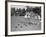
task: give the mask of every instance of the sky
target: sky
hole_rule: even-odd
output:
[[[20,9],[26,8],[26,6],[20,5],[15,5],[11,7],[16,8],[22,8]]]

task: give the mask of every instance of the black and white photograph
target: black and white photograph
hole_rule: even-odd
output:
[[[26,3],[14,2],[8,2],[8,11],[7,9],[8,13],[7,16],[8,14],[8,26],[7,24],[8,28],[8,35],[12,35],[23,34],[33,34],[40,33],[44,33],[44,5],[43,4],[33,3]]]
[[[19,5],[16,5],[12,7],[11,5],[11,31],[24,31],[37,30],[41,30],[41,7],[28,6]]]

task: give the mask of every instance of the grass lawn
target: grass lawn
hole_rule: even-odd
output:
[[[30,20],[26,20],[28,19],[25,20],[24,16],[11,16],[11,31],[24,31],[35,30],[40,30],[41,29],[41,25],[40,20],[38,20],[30,18]],[[30,24],[29,22],[30,21]]]

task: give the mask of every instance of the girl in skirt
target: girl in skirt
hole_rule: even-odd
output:
[[[31,22],[30,21],[30,12],[26,12],[25,16],[24,17],[27,23]]]

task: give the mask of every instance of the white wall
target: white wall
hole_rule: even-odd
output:
[[[4,33],[5,33],[5,0],[0,0],[0,37],[4,37]],[[43,35],[16,36],[16,37],[46,37],[46,34]],[[33,1],[33,2],[45,2],[46,3],[46,0],[19,0],[19,1]],[[46,9],[46,7],[45,8]],[[45,4],[46,5],[46,4]],[[45,13],[46,14],[46,13]],[[45,16],[46,16],[46,15]],[[46,21],[46,20],[45,20]],[[45,27],[46,27],[46,26]],[[13,37],[13,36],[12,36]],[[15,37],[15,36],[14,37]]]
[[[4,29],[5,23],[4,25],[5,21],[4,18],[5,20],[5,7],[4,3],[5,5],[4,1],[6,0],[0,0],[0,37],[3,37],[4,35],[5,30],[4,32],[5,27]]]

